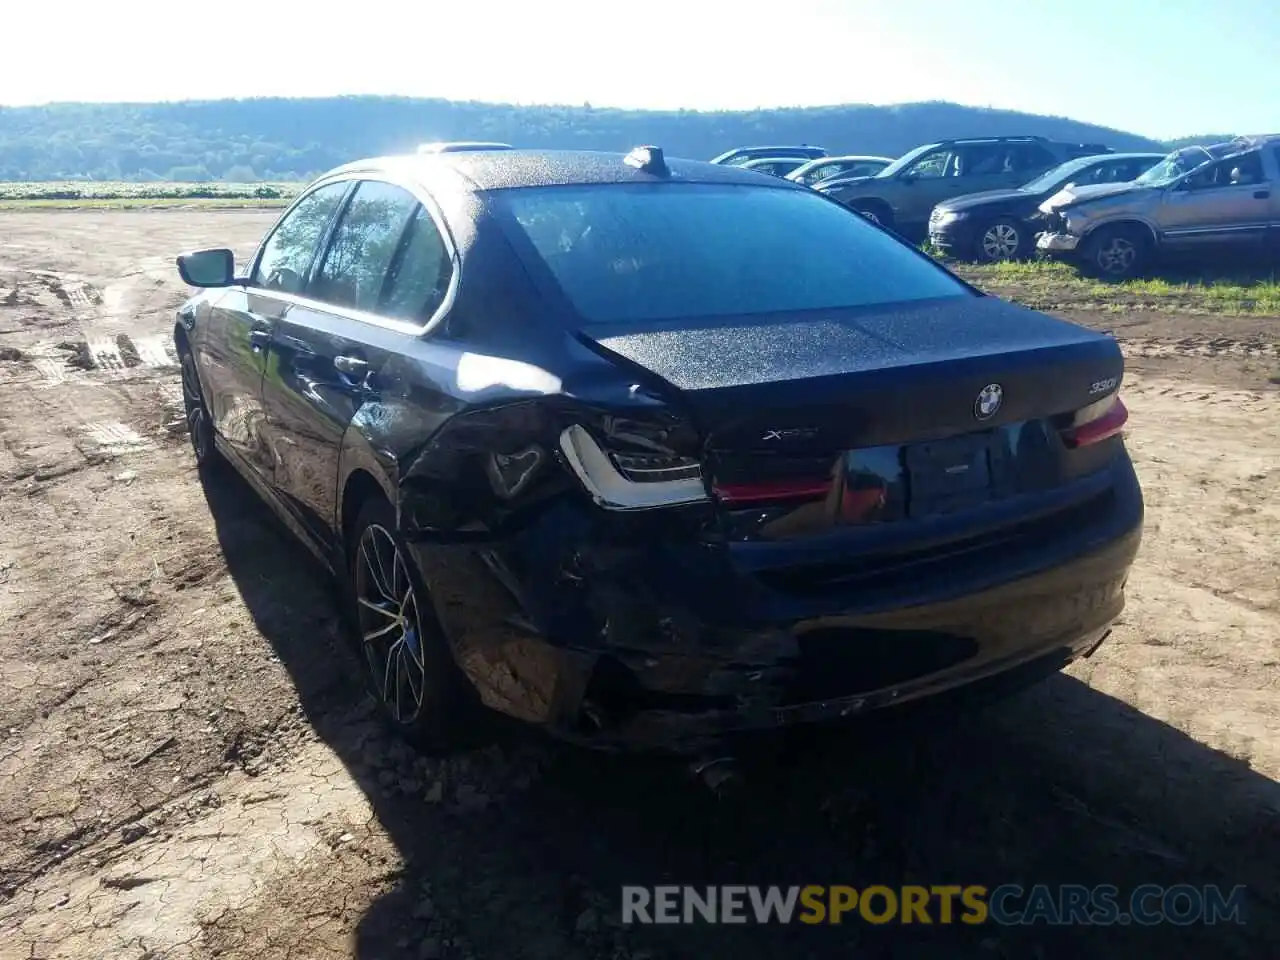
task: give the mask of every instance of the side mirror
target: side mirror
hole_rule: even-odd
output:
[[[234,284],[236,279],[234,273],[234,254],[230,249],[219,248],[186,253],[177,257],[177,267],[183,281],[190,286],[204,288],[228,287]]]
[[[898,179],[904,184],[911,185],[917,180],[915,173],[906,172],[901,174],[900,174]]]

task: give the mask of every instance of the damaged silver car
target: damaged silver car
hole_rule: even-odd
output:
[[[1236,138],[1226,143],[1178,149],[1132,182],[1065,188],[1039,206],[1045,228],[1036,241],[1039,250],[1052,257],[1068,259],[1087,271],[1112,280],[1132,276],[1159,254],[1215,248],[1260,253],[1280,228],[1280,134]]]

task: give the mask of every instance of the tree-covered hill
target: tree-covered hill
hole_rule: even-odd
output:
[[[755,143],[811,143],[838,152],[897,155],[922,142],[949,137],[1008,134],[1036,134],[1078,142],[1104,142],[1118,149],[1152,149],[1160,145],[1139,136],[1067,119],[935,102],[886,107],[857,105],[730,112],[646,111],[548,106],[525,106],[426,99],[365,96],[306,99],[273,98],[145,104],[69,104],[0,108],[0,180],[58,180],[82,178],[121,180],[282,180],[304,178],[360,156],[412,149],[419,142],[440,139],[493,139],[527,147],[624,150],[641,143],[661,144],[670,155],[707,159],[730,147]]]

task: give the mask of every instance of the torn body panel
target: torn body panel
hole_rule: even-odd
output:
[[[941,692],[1041,660],[1061,665],[1095,647],[1123,606],[1123,587],[1141,536],[1143,505],[1128,459],[1120,459],[1083,479],[1076,494],[1087,513],[1072,514],[1073,530],[1058,530],[1047,545],[1033,527],[987,542],[954,530],[949,551],[933,548],[934,570],[907,557],[855,574],[823,567],[814,551],[815,568],[797,581],[794,556],[762,561],[756,544],[734,542],[710,505],[694,505],[637,516],[603,510],[565,479],[565,470],[549,458],[549,476],[507,515],[476,519],[484,534],[473,539],[407,534],[458,662],[488,705],[570,739],[603,748],[646,747],[687,753],[711,749],[717,740],[735,732],[848,716]]]

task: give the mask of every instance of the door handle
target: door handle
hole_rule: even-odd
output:
[[[1253,193],[1253,197],[1256,199],[1268,199],[1270,196],[1270,192],[1267,188],[1266,189],[1258,190]]]
[[[249,331],[248,338],[252,349],[256,352],[260,351],[271,345],[273,339],[271,331],[267,329],[256,328]]]
[[[354,379],[361,379],[368,373],[369,363],[363,357],[348,355],[340,355],[335,357],[333,362],[336,369],[347,377]]]

